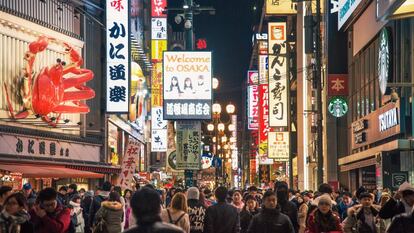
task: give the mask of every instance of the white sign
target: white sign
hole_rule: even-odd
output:
[[[288,93],[289,89],[288,84],[287,53],[286,36],[286,22],[280,22],[276,23],[268,23],[269,37],[269,127],[288,127]]]
[[[0,155],[9,155],[27,157],[31,159],[36,158],[49,158],[58,161],[60,159],[64,159],[74,161],[85,161],[100,162],[100,147],[91,145],[53,140],[48,140],[32,137],[25,137],[2,134],[0,137]]]
[[[266,55],[259,55],[259,83],[262,84],[267,84],[268,82],[268,56]]]
[[[164,52],[163,66],[164,74],[163,72],[164,119],[168,120],[187,119],[211,119],[212,91],[212,57],[211,52],[193,52],[171,51]]]
[[[289,143],[289,132],[269,132],[268,137],[268,157],[274,159],[274,160],[279,162],[284,161],[289,161],[289,150],[290,152]]]
[[[167,152],[168,147],[167,146],[168,141],[167,138],[167,129],[163,129],[165,130],[152,130],[151,139],[151,151],[154,152]]]
[[[393,127],[398,125],[398,121],[397,108],[394,108],[384,113],[379,115],[379,131],[382,132],[387,130]]]
[[[167,38],[167,18],[152,18],[151,21],[151,28],[152,40],[166,40]]]
[[[252,86],[248,86],[248,129],[251,130],[256,130],[258,129],[259,119],[259,94],[258,85],[250,85]]]
[[[129,100],[130,94],[129,85],[130,63],[129,65],[130,58],[129,37],[130,33],[129,24],[130,0],[118,0],[116,1],[106,0],[106,39],[107,43],[106,48],[106,60],[107,64],[106,75],[107,73],[106,82],[107,86],[106,95],[106,112],[127,113],[129,109]]]
[[[339,0],[338,20],[338,31],[342,27],[352,14],[361,2],[361,0]]]
[[[183,170],[199,170],[201,166],[200,160],[201,156],[201,121],[177,121],[176,126],[176,136],[177,140],[176,149],[176,169]]]
[[[118,183],[122,188],[123,189],[128,189],[132,188],[133,182],[133,176],[139,160],[139,156],[141,152],[140,144],[137,140],[133,139],[130,138],[123,157],[121,166],[122,168]]]
[[[159,130],[163,129],[167,130],[167,125],[168,121],[164,120],[163,115],[163,111],[162,107],[152,107],[151,121],[152,125],[152,130]]]

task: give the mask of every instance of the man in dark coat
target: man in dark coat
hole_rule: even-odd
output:
[[[379,216],[383,219],[387,219],[392,218],[397,215],[404,213],[409,214],[413,208],[414,206],[414,187],[412,187],[408,182],[404,182],[400,187],[397,194],[386,203],[381,209],[379,213]]]
[[[144,187],[136,192],[131,199],[131,205],[132,211],[134,216],[137,221],[137,227],[131,228],[124,233],[141,233],[145,232],[158,233],[185,233],[182,229],[174,225],[166,223],[162,223],[160,215],[161,209],[161,199],[159,194],[156,190],[146,187]]]
[[[395,217],[392,222],[387,231],[387,233],[414,233],[414,207],[413,210],[411,214],[402,214]]]
[[[239,214],[237,208],[231,205],[226,203],[226,199],[228,191],[226,187],[220,186],[215,191],[215,195],[218,202],[216,205],[210,206],[207,210],[204,225],[204,233],[240,233],[240,221]]]
[[[98,210],[100,209],[101,205],[101,203],[109,198],[109,195],[112,185],[110,182],[106,181],[106,183],[105,181],[95,197],[93,199],[90,208],[89,213],[89,217],[87,225],[86,223],[85,225],[92,227],[94,226],[95,215]]]
[[[276,194],[272,191],[266,191],[263,197],[263,205],[264,207],[260,213],[254,216],[252,220],[248,229],[247,233],[275,233],[273,232],[282,233],[294,233],[295,231],[291,222],[288,216],[282,213],[281,213],[280,209],[277,205],[277,201]]]
[[[190,233],[203,233],[205,214],[206,216],[206,208],[204,204],[205,203],[200,203],[199,198],[199,192],[198,188],[194,187],[192,187],[187,190],[187,196],[188,212],[190,223]]]
[[[275,190],[277,198],[278,205],[280,209],[281,213],[282,213],[288,216],[295,230],[295,232],[298,232],[299,228],[298,219],[298,209],[296,205],[292,202],[288,200],[288,186],[286,182],[276,182],[275,186]]]

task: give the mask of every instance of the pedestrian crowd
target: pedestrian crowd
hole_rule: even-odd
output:
[[[352,193],[347,191],[334,192],[329,184],[321,184],[316,192],[310,191],[301,192],[289,189],[285,182],[277,182],[272,189],[262,190],[252,186],[245,190],[229,189],[222,186],[216,188],[214,192],[207,188],[190,187],[186,190],[174,187],[167,190],[158,190],[149,184],[144,187],[137,186],[135,190],[123,189],[105,181],[102,186],[97,187],[95,191],[80,190],[76,184],[60,187],[56,190],[52,188],[45,188],[36,193],[29,182],[24,184],[22,190],[15,190],[7,186],[0,186],[0,233],[148,233],[152,232],[157,233],[414,233],[414,187],[404,182],[394,194],[385,189],[380,192],[370,192],[362,186]]]

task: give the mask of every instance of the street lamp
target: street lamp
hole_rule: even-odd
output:
[[[225,126],[224,123],[219,123],[217,129],[219,130],[217,131],[223,132],[225,130]]]
[[[213,124],[212,125],[211,123],[207,125],[207,130],[211,132],[212,131],[214,131],[214,127],[215,128]]]
[[[228,114],[233,114],[235,111],[235,106],[233,104],[229,104],[226,106],[226,110]]]
[[[214,103],[212,107],[212,109],[213,115],[217,115],[221,113],[221,105],[217,103]]]
[[[234,132],[236,128],[234,124],[230,124],[228,127],[228,128],[230,132]]]

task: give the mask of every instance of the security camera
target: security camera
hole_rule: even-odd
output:
[[[185,28],[187,29],[191,29],[192,25],[191,21],[190,20],[186,20],[186,21],[184,25]]]

